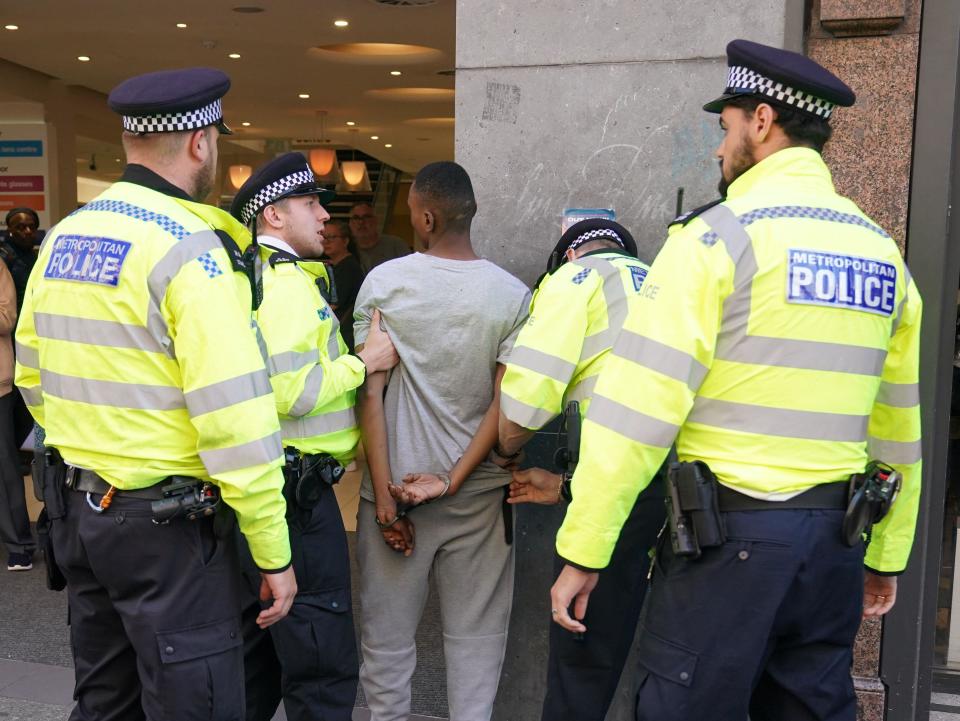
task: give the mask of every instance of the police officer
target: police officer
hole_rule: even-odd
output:
[[[399,360],[390,339],[377,322],[359,355],[349,355],[331,307],[332,285],[326,264],[316,259],[323,255],[323,224],[330,216],[323,207],[335,194],[318,186],[303,154],[286,153],[260,167],[239,190],[231,206],[232,214],[246,225],[253,224],[263,260],[263,298],[255,314],[268,352],[268,367],[287,457],[285,494],[294,568],[301,585],[290,614],[267,633],[246,623],[248,720],[267,721],[274,716],[282,692],[287,719],[298,720],[350,721],[358,683],[358,661],[350,603],[350,579],[347,540],[333,486],[355,454],[360,435],[354,411],[356,391],[368,373],[391,369]],[[251,596],[254,617],[257,609],[255,594]]]
[[[663,537],[641,623],[637,719],[805,719],[854,720],[857,706],[850,674],[853,641],[862,616],[883,615],[894,605],[897,575],[904,570],[912,543],[920,489],[920,427],[917,385],[921,300],[893,239],[851,201],[837,194],[820,153],[830,134],[829,117],[834,107],[853,105],[854,93],[834,75],[804,56],[738,39],[727,46],[729,73],[725,93],[704,108],[718,114],[724,137],[718,149],[726,199],[677,220],[641,291],[643,302],[628,317],[598,382],[584,431],[573,500],[557,539],[557,551],[568,562],[551,591],[552,614],[563,627],[579,631],[600,569],[606,566],[624,518],[675,439],[680,462],[667,481],[704,495],[673,499],[684,514]],[[882,460],[902,475],[901,491],[864,550],[860,529],[881,515],[895,476],[889,470],[871,475],[871,488],[887,490],[865,507],[859,490],[845,519],[851,475],[858,488],[869,460]],[[686,521],[694,524],[701,541],[686,533]]]
[[[261,574],[261,597],[274,600],[257,618],[264,627],[285,616],[296,592],[282,494],[280,430],[269,381],[252,327],[248,277],[234,274],[250,236],[228,213],[199,203],[214,186],[218,134],[227,132],[220,104],[231,83],[221,71],[199,68],[152,73],[125,81],[110,93],[109,106],[123,116],[123,143],[128,162],[121,180],[57,225],[46,237],[28,287],[17,335],[17,382],[35,419],[67,466],[50,449],[43,486],[53,552],[67,582],[77,702],[70,719],[244,719],[243,666],[239,611],[239,572],[234,543],[221,540],[227,535],[223,503],[233,509]]]
[[[609,355],[611,346],[627,315],[629,303],[636,303],[649,267],[637,259],[636,244],[628,231],[616,222],[597,218],[580,221],[566,230],[551,255],[547,274],[540,280],[532,301],[530,317],[518,336],[501,385],[499,454],[509,457],[518,454],[522,443],[563,411],[567,402],[578,401],[580,414],[586,415],[595,382]],[[551,628],[546,697],[542,713],[543,721],[603,721],[612,699],[632,643],[646,587],[648,556],[642,551],[653,546],[664,519],[663,484],[657,479],[637,497],[591,601],[588,617],[589,634],[575,635],[555,624]],[[570,498],[569,473],[557,474],[538,467],[515,472],[508,502],[554,504]],[[564,562],[558,558],[555,564],[558,573]]]

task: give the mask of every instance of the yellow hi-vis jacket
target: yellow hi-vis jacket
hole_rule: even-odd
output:
[[[628,297],[638,295],[650,267],[626,253],[605,249],[591,252],[564,264],[540,283],[531,301],[529,317],[519,334],[509,359],[501,387],[501,410],[508,419],[525,428],[538,430],[560,413],[568,401],[579,401],[581,416],[586,415],[596,381],[615,338],[626,318]]]
[[[18,329],[16,381],[33,416],[46,431],[46,443],[57,448],[69,464],[93,470],[121,490],[153,486],[172,474],[212,480],[220,487],[223,500],[234,509],[256,564],[263,570],[283,569],[291,560],[282,488],[280,431],[272,391],[252,325],[250,301],[215,230],[226,231],[242,249],[250,237],[226,212],[178,199],[134,183],[119,181],[90,203],[60,222],[45,240],[29,282]]]
[[[919,498],[921,465],[918,366],[921,300],[894,241],[852,202],[836,193],[827,166],[813,149],[789,148],[769,156],[731,183],[726,201],[681,225],[676,225],[654,264],[601,373],[582,435],[580,461],[573,480],[574,497],[556,541],[559,554],[573,563],[590,568],[606,567],[622,526],[640,490],[648,484],[675,440],[680,461],[705,460],[724,485],[753,497],[782,501],[820,484],[841,481],[863,470],[869,458],[885,461],[904,474],[903,489],[886,518],[874,528],[865,563],[869,569],[890,574],[904,570],[913,539]]]
[[[347,347],[340,334],[337,318],[321,294],[317,282],[318,278],[329,286],[329,275],[325,263],[300,259],[284,251],[262,246],[263,266],[263,300],[255,315],[268,351],[268,369],[279,415],[284,445],[290,445],[305,453],[328,453],[345,465],[354,458],[360,434],[355,415],[356,390],[365,379],[365,367],[360,359],[347,353]]]

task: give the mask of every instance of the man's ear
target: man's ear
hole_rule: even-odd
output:
[[[577,259],[576,251],[569,248],[565,250],[564,254],[568,262],[571,262]]]
[[[210,151],[209,144],[210,140],[205,128],[201,128],[190,133],[188,140],[188,151],[192,159],[202,163],[209,157]]]
[[[430,210],[425,210],[423,213],[424,226],[426,231],[431,232],[436,232],[436,217]]]
[[[283,220],[278,211],[277,207],[271,204],[266,206],[261,212],[264,220],[264,224],[271,228],[280,229],[283,227]]]
[[[752,125],[756,143],[763,143],[769,136],[777,116],[776,111],[768,104],[764,103],[760,103],[755,110]]]

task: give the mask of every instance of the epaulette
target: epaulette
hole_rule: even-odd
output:
[[[671,221],[668,225],[668,227],[677,224],[685,225],[698,216],[713,207],[725,201],[725,198],[721,197],[709,203],[682,214]]]
[[[268,261],[271,267],[276,267],[276,265],[290,263],[296,264],[300,259],[300,258],[283,250],[274,250],[268,259]]]

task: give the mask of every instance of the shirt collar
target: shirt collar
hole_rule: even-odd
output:
[[[776,187],[770,184],[781,184],[785,176],[808,183],[822,184],[828,192],[835,192],[830,172],[819,153],[811,148],[799,147],[789,147],[776,152],[762,160],[738,177],[728,188],[727,199],[734,199],[755,191],[762,187]]]
[[[167,195],[189,201],[193,200],[185,191],[171,183],[152,170],[140,164],[128,164],[125,169],[119,181],[136,184],[161,193]]]
[[[299,258],[299,254],[287,243],[283,240],[275,236],[267,235],[258,235],[257,240],[258,244],[267,246],[273,249],[282,251],[291,255],[294,257]]]

